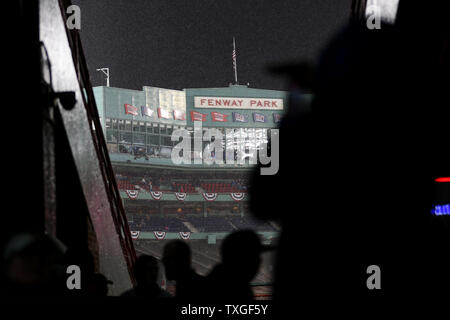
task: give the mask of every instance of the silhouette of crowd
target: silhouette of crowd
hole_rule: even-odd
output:
[[[239,230],[228,235],[224,240],[221,246],[221,255],[222,261],[214,267],[208,275],[204,276],[199,275],[192,267],[191,249],[186,241],[178,240],[173,240],[167,243],[164,247],[161,260],[167,281],[175,281],[174,297],[179,301],[219,303],[227,301],[232,302],[249,303],[253,301],[254,297],[250,283],[258,272],[261,264],[261,254],[265,248],[262,244],[260,238],[253,230]],[[137,260],[135,270],[137,284],[135,288],[121,295],[128,297],[133,296],[150,297],[154,299],[172,297],[169,293],[159,288],[156,279],[159,264],[155,258],[147,255],[140,255]]]
[[[261,253],[264,248],[258,235],[251,230],[239,230],[227,236],[221,246],[222,262],[215,266],[208,276],[201,276],[191,267],[191,249],[186,241],[172,240],[164,246],[161,261],[152,256],[143,254],[138,257],[134,265],[135,286],[120,295],[124,299],[141,298],[149,302],[155,302],[161,299],[175,298],[179,301],[218,302],[229,301],[250,302],[254,299],[250,283],[257,273],[261,263]],[[102,274],[95,272],[94,259],[89,250],[66,250],[54,239],[48,236],[39,236],[25,233],[16,236],[10,240],[4,251],[4,267],[2,281],[2,294],[10,296],[49,297],[107,297],[109,285],[113,283]],[[69,289],[70,275],[66,272],[69,266],[77,266],[81,271],[79,288]],[[174,295],[161,288],[158,279],[159,272],[164,272],[167,280],[176,282]]]
[[[102,274],[95,271],[94,259],[89,249],[67,249],[55,239],[47,235],[38,235],[30,233],[21,233],[10,239],[3,251],[2,275],[1,280],[2,285],[1,295],[5,297],[104,297],[108,295],[108,285],[113,283]],[[78,266],[80,271],[79,283],[79,290],[69,290],[68,285],[69,274],[67,272],[69,266]]]

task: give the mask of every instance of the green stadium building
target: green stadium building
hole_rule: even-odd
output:
[[[252,88],[242,85],[232,85],[222,88],[191,88],[176,90],[153,87],[143,87],[143,91],[101,86],[93,89],[116,178],[133,237],[137,239],[207,239],[211,244],[235,230],[245,228],[253,229],[269,242],[278,235],[279,228],[275,223],[255,221],[250,214],[248,202],[248,181],[255,164],[254,151],[259,149],[261,143],[266,143],[271,129],[277,128],[287,106],[287,92]],[[186,129],[192,139],[191,145],[194,146],[194,132],[200,123],[204,132],[208,129],[215,129],[223,135],[223,164],[218,161],[209,164],[203,163],[187,163],[175,164],[171,157],[173,148],[179,143],[179,139],[172,139],[172,134],[181,129]],[[245,146],[245,159],[238,159],[237,148]],[[203,141],[202,150],[211,142]],[[192,156],[197,151],[192,148]]]

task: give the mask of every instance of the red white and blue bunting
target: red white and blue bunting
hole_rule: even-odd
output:
[[[202,193],[203,196],[205,200],[209,201],[213,201],[216,200],[217,196],[217,193]]]
[[[232,198],[232,199],[236,201],[240,201],[244,199],[245,195],[245,193],[232,193],[230,194]]]
[[[133,200],[137,198],[139,193],[139,191],[137,190],[126,190],[126,193],[129,198]]]
[[[190,237],[190,232],[179,232],[181,238],[185,240],[188,240]]]
[[[156,200],[160,200],[162,196],[162,192],[158,191],[152,191],[150,192],[152,197],[152,198]]]
[[[181,201],[184,201],[186,199],[187,195],[187,193],[175,193],[175,195],[177,199],[177,200]]]
[[[154,231],[154,233],[155,237],[159,240],[163,240],[165,238],[166,232],[160,231]]]
[[[131,231],[131,235],[132,239],[138,239],[139,237],[140,231]]]
[[[217,199],[218,193],[202,193],[203,198],[207,201],[214,201]],[[133,200],[137,199],[139,194],[139,190],[125,190],[128,197]],[[244,200],[245,196],[245,193],[230,193],[231,198],[235,201],[240,201]],[[155,200],[161,200],[162,196],[163,196],[163,192],[159,191],[150,191],[151,197]],[[188,194],[186,193],[178,192],[174,192],[175,196],[177,200],[181,201],[185,201],[187,198]]]

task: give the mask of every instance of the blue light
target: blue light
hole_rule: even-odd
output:
[[[432,210],[432,214],[437,216],[446,215],[450,215],[450,204],[445,204],[447,205],[436,205]]]

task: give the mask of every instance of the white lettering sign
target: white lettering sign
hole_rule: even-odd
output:
[[[194,108],[209,108],[232,109],[246,109],[269,110],[283,110],[283,99],[256,98],[242,98],[220,97],[194,97]]]

